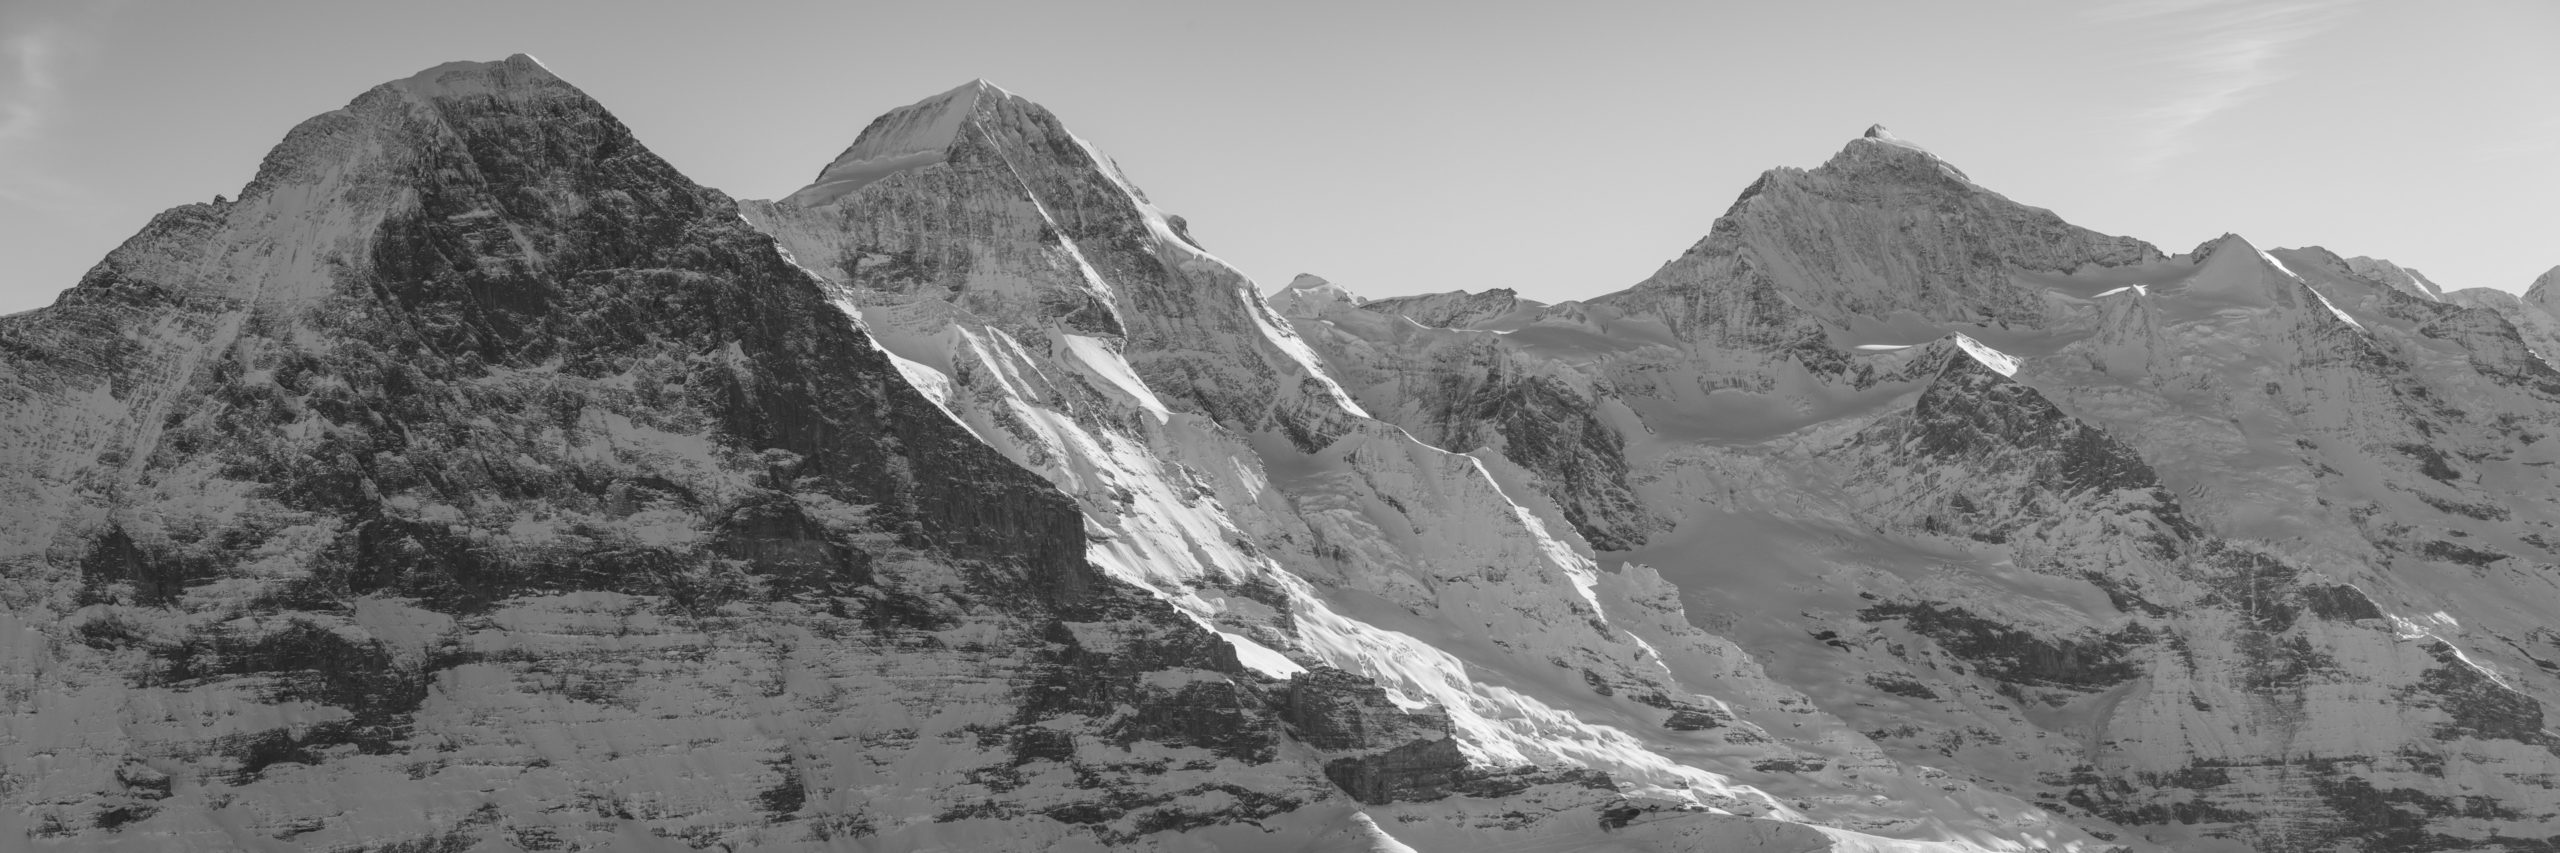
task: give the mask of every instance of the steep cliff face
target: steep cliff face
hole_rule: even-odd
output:
[[[1076,506],[957,425],[720,194],[691,184],[636,142],[601,107],[527,58],[443,66],[376,89],[293,130],[238,199],[166,212],[49,308],[3,320],[8,509],[0,634],[9,714],[0,719],[0,836],[57,849],[521,849],[660,844],[770,849],[958,843],[977,849],[1045,849],[1281,814],[1334,795],[1316,767],[1284,762],[1278,683],[1242,667],[1218,636],[1089,564]]]
[[[1764,175],[1700,244],[1630,290],[1588,301],[1435,323],[1415,314],[1472,301],[1471,294],[1289,304],[1291,319],[1367,409],[1435,440],[1525,427],[1487,453],[1569,445],[1623,461],[1575,462],[1524,482],[1564,507],[1623,492],[1626,511],[1577,515],[1591,540],[1675,583],[1689,619],[1741,644],[1770,675],[1858,727],[1898,759],[1950,767],[2135,849],[2372,850],[2543,849],[2560,815],[2539,701],[2555,695],[2546,624],[2560,603],[2548,581],[2553,451],[2542,429],[2560,409],[2528,324],[2465,308],[2410,270],[2315,249],[2263,251],[2232,235],[2175,258],[2005,200],[1910,144],[1872,132],[1818,170]],[[1486,406],[1482,386],[1517,388]]]

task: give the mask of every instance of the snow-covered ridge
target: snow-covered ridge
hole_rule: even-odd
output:
[[[2019,369],[2021,362],[2016,358],[1984,344],[1969,336],[1956,334],[1950,337],[1962,351],[1985,366],[2005,377],[2015,377]]]

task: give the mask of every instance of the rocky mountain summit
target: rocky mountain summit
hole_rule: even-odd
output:
[[[0,845],[42,850],[1623,850],[1816,851],[2549,850],[2560,833],[2560,744],[2542,714],[2560,679],[2552,426],[2560,408],[2553,276],[2522,298],[2442,288],[2391,262],[2220,239],[2177,256],[2009,200],[1878,126],[1818,168],[1763,175],[1698,244],[1622,293],[1550,306],[1501,290],[1376,298],[1306,275],[1268,299],[1047,109],[981,80],[885,114],[793,194],[740,202],[681,176],[580,90],[523,56],[430,68],[293,128],[238,197],[164,212],[47,308],[0,319],[0,699]]]

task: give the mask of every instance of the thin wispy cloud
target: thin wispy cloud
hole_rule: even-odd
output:
[[[9,77],[0,83],[0,150],[34,136],[42,126],[56,98],[58,87],[54,66],[57,55],[58,30],[40,29],[0,39],[0,60],[10,72]]]
[[[2560,115],[2550,115],[2532,122],[2524,132],[2489,138],[2480,142],[2467,153],[2474,163],[2493,163],[2555,152],[2560,152]]]
[[[0,20],[0,32],[10,33],[0,39],[0,203],[63,213],[84,212],[96,206],[79,188],[55,175],[40,162],[39,145],[56,122],[63,103],[63,80],[68,63],[80,44],[77,31],[63,21]]]
[[[2214,118],[2241,105],[2290,74],[2285,62],[2297,46],[2331,28],[2346,15],[2353,0],[2292,0],[2288,2],[2218,2],[2214,0],[2132,0],[2102,7],[2091,14],[2102,26],[2123,27],[2139,33],[2148,53],[2143,71],[2164,89],[2158,100],[2128,116],[2137,147],[2132,160],[2139,169],[2151,170],[2194,149],[2197,131]]]

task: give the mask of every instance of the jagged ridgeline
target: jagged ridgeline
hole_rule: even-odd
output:
[[[1819,169],[1769,172],[1694,247],[1624,293],[1550,306],[1503,291],[1366,300],[1310,275],[1270,302],[1047,109],[980,80],[883,115],[798,193],[741,203],[677,174],[586,95],[525,57],[431,68],[294,128],[238,198],[164,212],[50,306],[0,323],[0,849],[370,850],[1020,850],[2414,851],[2553,848],[2560,763],[2540,702],[2560,687],[2552,428],[2560,416],[2552,276],[2521,297],[2443,288],[2391,262],[2218,240],[2176,257],[2010,201],[1878,127]]]

